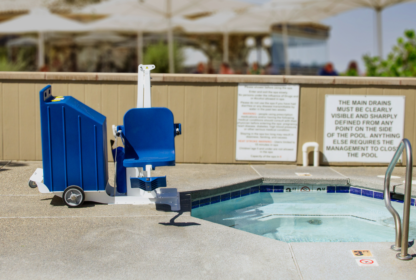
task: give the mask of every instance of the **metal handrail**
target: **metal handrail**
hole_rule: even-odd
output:
[[[413,257],[408,252],[408,244],[409,224],[410,212],[411,198],[412,176],[413,164],[411,142],[407,139],[402,139],[386,171],[384,183],[384,198],[386,207],[393,216],[395,224],[396,236],[395,245],[391,245],[391,249],[402,252],[396,255],[397,258],[401,260],[411,260]],[[406,150],[406,165],[405,188],[403,215],[403,233],[401,226],[401,220],[399,215],[395,209],[391,206],[390,191],[390,181],[392,173],[399,159],[402,155],[405,148]]]

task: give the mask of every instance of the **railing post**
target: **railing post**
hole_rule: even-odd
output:
[[[409,225],[410,213],[411,199],[412,177],[413,162],[412,157],[412,150],[411,145],[407,138],[402,140],[405,145],[406,151],[406,166],[405,189],[404,203],[403,216],[403,230],[402,237],[401,252],[396,255],[397,258],[401,260],[409,260],[413,259],[412,255],[408,254],[408,245]]]
[[[401,260],[410,260],[414,257],[408,253],[408,242],[409,226],[410,210],[411,198],[412,176],[413,165],[411,144],[408,139],[402,139],[386,171],[384,186],[384,198],[386,207],[393,216],[395,224],[396,235],[395,244],[391,246],[391,249],[397,251],[402,251],[395,256]],[[402,154],[404,149],[406,149],[406,166],[405,189],[403,216],[403,231],[402,233],[401,221],[400,217],[396,210],[391,206],[390,191],[390,181],[393,170]]]

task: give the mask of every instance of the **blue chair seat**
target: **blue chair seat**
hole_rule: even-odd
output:
[[[175,166],[175,151],[174,138],[176,134],[174,121],[172,112],[166,108],[135,108],[128,110],[124,116],[124,124],[122,128],[122,134],[125,146],[125,158],[123,162],[123,167],[140,167],[145,168],[146,165],[152,165],[152,169],[161,166]]]

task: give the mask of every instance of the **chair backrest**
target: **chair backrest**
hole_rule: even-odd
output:
[[[124,120],[123,135],[125,143],[125,158],[139,160],[153,158],[153,159],[164,158],[175,158],[175,153],[174,138],[175,134],[174,127],[174,120],[172,112],[166,108],[155,108],[138,108],[130,109],[124,116]]]

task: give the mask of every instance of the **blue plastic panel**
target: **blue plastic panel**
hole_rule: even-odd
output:
[[[48,86],[40,91],[41,136],[42,140],[42,153],[44,177],[44,182],[50,191],[57,192],[63,191],[67,187],[73,185],[79,186],[86,191],[104,191],[108,180],[106,117],[70,96],[66,96],[57,98],[52,95],[51,86]]]

